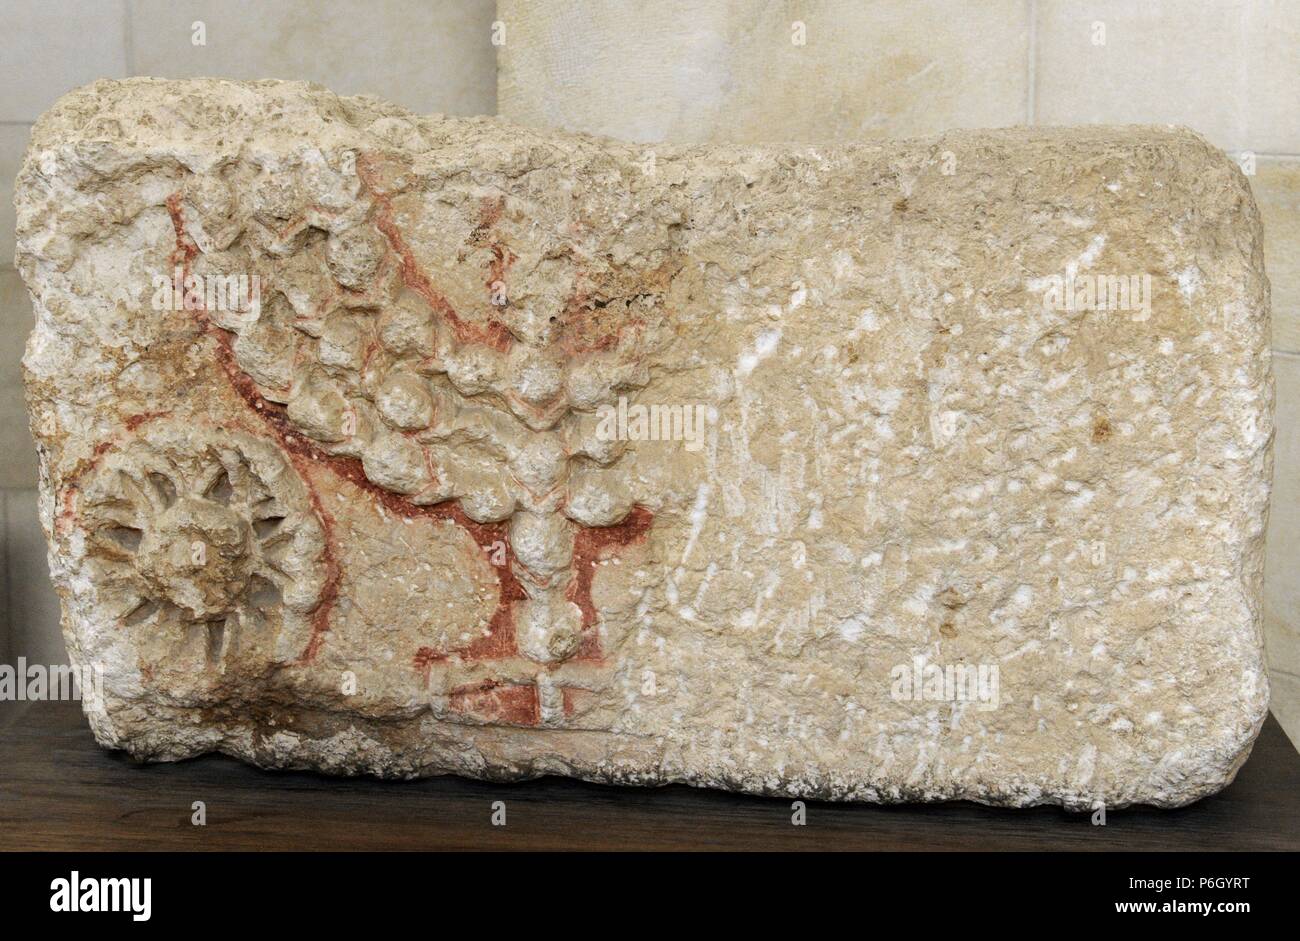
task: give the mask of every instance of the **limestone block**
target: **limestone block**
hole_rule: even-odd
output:
[[[41,511],[71,659],[104,668],[104,693],[85,707],[99,742],[156,761],[218,750],[261,765],[399,777],[446,773],[510,780],[551,773],[639,785],[678,781],[764,793],[876,801],[967,799],[1006,805],[1184,804],[1225,786],[1245,759],[1268,707],[1261,638],[1261,576],[1272,428],[1268,309],[1257,211],[1237,166],[1195,134],[1174,128],[1021,129],[843,146],[642,147],[482,119],[419,118],[371,97],[341,98],[302,83],[136,80],[95,83],[68,96],[38,122],[18,185],[18,266],[33,294],[37,321],[24,358],[30,415],[41,461]]]

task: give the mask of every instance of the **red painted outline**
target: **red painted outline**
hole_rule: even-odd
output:
[[[310,476],[308,462],[320,464],[372,496],[389,511],[401,517],[452,521],[467,531],[480,547],[503,541],[507,555],[506,565],[494,566],[499,582],[499,603],[485,635],[458,652],[467,659],[512,655],[516,652],[512,605],[526,596],[510,566],[513,559],[506,523],[480,524],[468,518],[458,504],[451,501],[427,506],[417,505],[367,480],[360,460],[327,454],[294,429],[283,406],[264,399],[253,380],[237,366],[229,333],[213,324],[202,308],[192,312],[199,327],[216,342],[217,358],[234,390],[271,431],[290,458],[308,490],[310,500],[325,533],[326,581],[320,602],[313,613],[311,637],[298,662],[304,664],[312,662],[329,628],[329,616],[337,597],[342,574],[338,561],[333,517],[326,511]],[[198,249],[185,235],[180,192],[172,194],[166,202],[177,239],[171,261],[185,279]]]
[[[427,274],[422,270],[394,220],[391,196],[379,189],[371,155],[358,155],[356,163],[357,175],[376,208],[375,224],[401,260],[400,273],[406,286],[424,298],[431,311],[450,326],[460,343],[480,343],[498,352],[508,351],[514,338],[503,323],[493,320],[484,325],[475,324],[462,318],[443,294],[435,289]]]
[[[369,481],[359,459],[327,454],[293,428],[285,407],[264,399],[252,378],[238,367],[229,333],[213,324],[202,307],[192,312],[200,329],[216,342],[217,358],[233,389],[275,436],[302,478],[325,534],[326,583],[312,620],[312,635],[298,662],[305,664],[313,661],[329,628],[329,615],[337,599],[342,573],[338,560],[333,518],[324,507],[310,474],[310,464],[320,464],[373,497],[386,509],[400,517],[451,521],[465,530],[483,549],[499,541],[506,547],[506,564],[493,567],[498,577],[498,603],[485,635],[463,648],[442,652],[421,646],[412,662],[427,678],[432,664],[454,653],[466,661],[509,657],[518,654],[513,607],[528,596],[512,568],[516,563],[505,522],[485,524],[471,520],[455,500],[420,506]],[[507,350],[512,339],[504,325],[494,320],[485,328],[463,321],[419,266],[393,220],[390,196],[378,191],[368,157],[358,158],[357,172],[378,210],[375,222],[401,260],[403,282],[423,297],[431,311],[449,324],[462,342],[480,342],[499,352]],[[599,661],[602,656],[595,627],[598,616],[590,594],[596,564],[610,547],[628,545],[643,538],[654,517],[648,508],[637,506],[621,524],[608,527],[581,527],[575,537],[572,578],[565,596],[581,608],[584,639],[576,658]],[[170,260],[184,282],[199,249],[185,234],[180,191],[165,200],[177,242]],[[500,214],[500,206],[483,208],[482,223],[489,226]]]
[[[451,690],[449,704],[453,710],[491,722],[499,722],[527,726],[538,726],[541,721],[540,695],[537,686],[530,684],[506,684],[493,680],[486,680],[479,683],[468,684]]]
[[[598,617],[592,597],[592,585],[598,565],[613,549],[626,547],[644,539],[653,521],[653,513],[646,507],[636,505],[621,523],[606,527],[581,527],[575,537],[572,559],[573,576],[566,590],[566,598],[578,606],[582,614],[583,641],[574,659],[591,661],[604,659],[596,626]]]

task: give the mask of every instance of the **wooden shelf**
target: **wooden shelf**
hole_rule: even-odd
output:
[[[1092,826],[1089,816],[1048,808],[1009,811],[970,804],[879,806],[808,802],[806,827],[791,826],[790,802],[675,786],[657,789],[618,788],[551,778],[516,785],[496,785],[450,777],[407,782],[331,778],[309,773],[265,772],[224,757],[211,756],[175,764],[140,765],[96,746],[77,702],[70,703],[0,704],[0,850],[241,850],[620,849],[1115,850],[1300,850],[1300,757],[1271,715],[1238,780],[1221,794],[1180,810],[1133,809],[1109,812],[1107,826]],[[507,827],[490,825],[491,803],[506,801]],[[207,826],[191,825],[192,802],[206,803]]]

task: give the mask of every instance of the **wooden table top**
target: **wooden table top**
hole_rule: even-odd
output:
[[[1236,782],[1220,794],[1179,810],[1140,808],[1110,811],[1105,826],[1093,826],[1089,816],[1045,807],[1022,810],[989,808],[969,803],[884,806],[807,802],[807,826],[791,825],[791,801],[675,786],[653,789],[612,787],[552,778],[509,786],[446,777],[410,782],[331,778],[310,773],[262,771],[218,755],[172,764],[142,765],[97,747],[76,702],[8,703],[0,703],[0,850],[291,850],[626,849],[1091,850],[1300,850],[1300,756],[1271,715]],[[506,827],[491,825],[492,803],[506,803]],[[192,825],[193,801],[206,803],[207,826]]]

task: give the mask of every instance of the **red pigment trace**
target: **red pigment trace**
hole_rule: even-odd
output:
[[[485,284],[490,298],[496,294],[495,287],[498,282],[503,282],[508,271],[518,259],[516,255],[498,242],[492,241],[489,237],[490,231],[503,216],[505,204],[505,196],[494,198],[483,198],[480,203],[479,223],[467,239],[467,244],[489,248],[493,256],[488,265],[488,277]]]
[[[238,368],[229,333],[213,325],[202,308],[193,312],[199,328],[216,342],[217,358],[233,389],[275,436],[304,481],[325,535],[326,582],[312,620],[312,635],[298,662],[304,665],[313,661],[328,631],[330,613],[337,600],[342,571],[338,562],[334,520],[324,507],[310,474],[311,464],[320,464],[366,493],[388,511],[403,519],[448,520],[461,527],[484,549],[498,542],[506,547],[506,564],[494,566],[498,580],[498,605],[483,636],[461,649],[444,652],[421,646],[412,661],[428,680],[430,666],[454,653],[465,661],[506,658],[517,654],[513,607],[527,596],[512,566],[516,563],[505,522],[485,524],[470,519],[456,501],[420,506],[369,481],[359,459],[327,454],[294,429],[283,406],[264,399],[251,377]],[[598,616],[590,595],[596,562],[611,549],[642,540],[654,517],[649,509],[637,506],[622,523],[609,527],[582,527],[575,538],[572,581],[565,595],[581,609],[584,638],[577,659],[601,660],[600,642],[594,628]],[[445,317],[465,342],[481,342],[499,351],[509,346],[509,336],[503,325],[495,322],[486,329],[462,321],[420,268],[392,219],[389,198],[375,190],[373,171],[360,159],[357,172],[381,211],[376,223],[402,261],[403,280],[426,300],[433,314]],[[166,199],[177,242],[171,260],[184,282],[199,248],[185,236],[180,192]],[[500,210],[484,208],[483,223],[495,222]]]
[[[131,431],[135,431],[143,424],[156,418],[161,417],[170,413],[163,411],[153,411],[138,414],[127,417],[124,423],[127,430]]]
[[[483,682],[458,687],[450,693],[450,704],[452,709],[487,721],[527,726],[538,726],[541,720],[541,713],[539,692],[535,685],[501,685],[491,679]]]
[[[80,460],[67,475],[68,481],[59,500],[60,507],[55,519],[55,529],[62,534],[67,532],[74,526],[76,514],[75,497],[80,488],[77,481],[86,474],[98,466],[104,455],[120,442],[114,437],[96,443],[89,458]],[[146,422],[170,414],[170,411],[156,411],[129,416],[124,422],[127,429],[133,431]]]
[[[268,425],[279,440],[306,486],[313,509],[321,523],[325,538],[324,561],[326,576],[319,603],[312,613],[311,635],[298,663],[310,663],[316,655],[329,628],[329,614],[337,600],[342,573],[337,557],[333,517],[326,511],[304,463],[307,454],[304,440],[301,446],[293,446],[286,431],[287,421],[281,415],[282,424],[277,424],[269,414],[270,410],[253,383],[236,365],[229,335],[212,325],[201,306],[192,312],[202,331],[216,340],[219,361],[232,385],[245,401]],[[181,269],[182,285],[189,276],[190,265],[198,253],[198,247],[185,236],[180,192],[168,196],[166,203],[174,228],[176,244],[171,260],[172,265]]]
[[[653,513],[646,507],[636,505],[621,523],[605,527],[582,527],[575,537],[572,559],[573,577],[566,591],[566,598],[579,607],[582,614],[583,641],[574,659],[600,661],[603,657],[598,632],[595,628],[598,616],[592,597],[592,585],[597,565],[613,551],[642,541],[653,522]]]
[[[361,155],[356,162],[357,174],[377,209],[375,223],[401,260],[400,272],[404,283],[424,299],[432,312],[450,325],[459,341],[466,343],[481,343],[498,352],[506,352],[509,348],[513,338],[504,324],[494,320],[483,326],[464,320],[441,292],[437,291],[428,277],[422,270],[394,220],[391,197],[376,186],[377,178],[369,155]]]
[[[325,466],[377,500],[386,510],[402,518],[422,517],[435,520],[449,520],[464,528],[480,547],[500,542],[506,546],[506,565],[494,566],[499,582],[498,605],[484,636],[459,652],[465,660],[505,657],[516,654],[512,605],[526,596],[511,568],[513,556],[505,523],[481,524],[469,519],[457,504],[451,501],[427,506],[417,505],[368,481],[358,459],[326,454],[294,430],[283,406],[264,400],[254,381],[237,366],[229,334],[212,324],[202,309],[193,312],[202,331],[216,341],[217,358],[233,388],[274,434],[306,484],[313,509],[321,520],[326,539],[325,562],[327,576],[320,603],[312,615],[312,635],[298,662],[312,663],[329,628],[329,615],[336,602],[342,574],[338,561],[333,518],[325,509],[310,476],[308,461]],[[181,268],[181,278],[189,278],[189,266],[199,249],[185,236],[180,193],[175,193],[167,201],[178,243],[171,262]]]
[[[576,687],[561,687],[563,708],[563,712],[566,717],[571,717],[576,711],[579,698],[589,693],[591,691]]]
[[[64,488],[61,504],[55,522],[55,527],[58,532],[65,533],[71,529],[74,523],[76,515],[75,497],[78,487],[74,484]],[[97,463],[97,459],[91,462],[91,466]]]
[[[413,665],[423,676],[426,689],[429,683],[432,664],[448,659],[447,654],[440,652],[434,648],[427,646],[421,646],[416,652],[412,660]]]
[[[516,255],[500,245],[495,244],[490,247],[494,258],[489,262],[488,269],[489,273],[485,285],[490,296],[495,294],[496,284],[504,281],[505,276],[509,269],[517,259]]]

